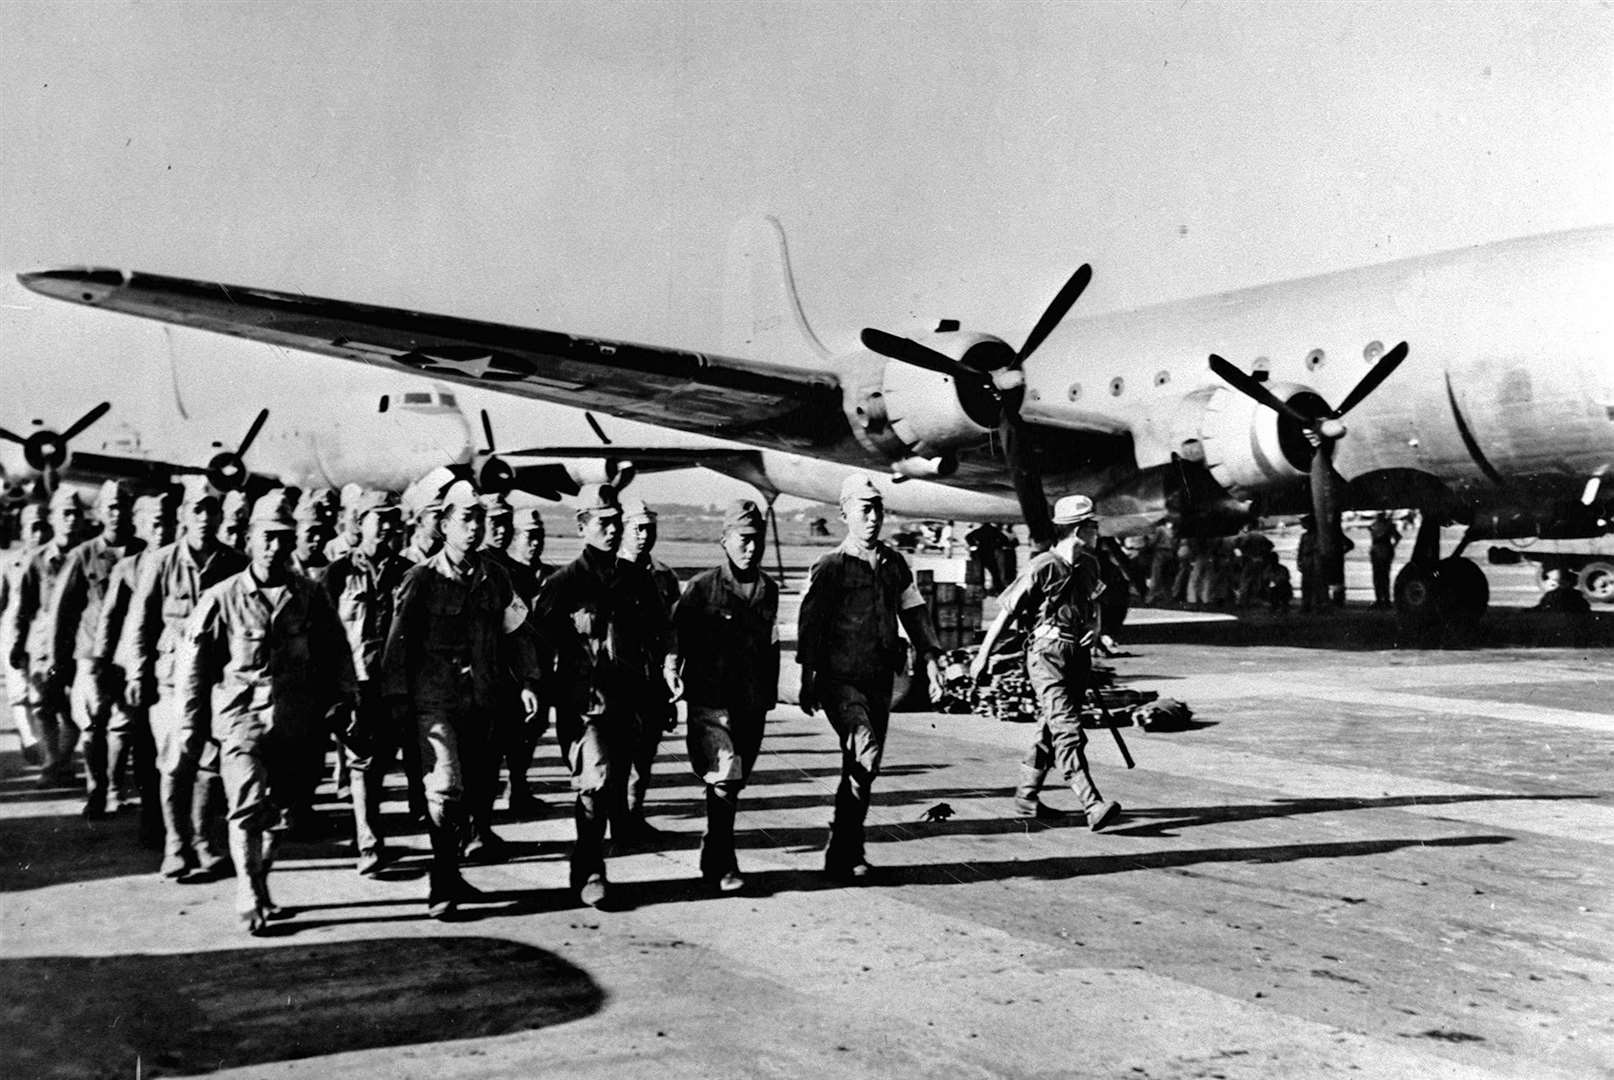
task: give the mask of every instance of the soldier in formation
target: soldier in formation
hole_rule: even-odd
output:
[[[848,528],[844,542],[813,565],[799,615],[797,660],[801,666],[800,706],[809,716],[822,707],[840,743],[841,767],[829,837],[824,854],[824,871],[833,881],[862,882],[872,873],[865,854],[864,825],[888,730],[894,675],[906,665],[906,651],[897,630],[900,622],[927,672],[933,694],[940,691],[939,643],[910,568],[900,554],[879,539],[883,518],[883,500],[873,483],[862,475],[849,476],[840,489],[841,518]]]

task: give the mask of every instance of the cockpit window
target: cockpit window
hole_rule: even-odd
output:
[[[402,403],[406,405],[427,405],[432,404],[433,398],[431,393],[427,392],[408,392],[403,395]]]
[[[456,407],[457,404],[455,395],[448,393],[440,393],[438,397],[438,403],[443,406]]]

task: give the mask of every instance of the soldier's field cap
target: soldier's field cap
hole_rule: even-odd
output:
[[[149,494],[138,497],[134,504],[134,510],[137,515],[158,515],[168,510],[172,505],[172,498],[166,493],[161,494]]]
[[[456,480],[443,491],[441,502],[444,511],[474,507],[480,510],[483,506],[482,500],[472,483],[466,480]]]
[[[576,512],[580,520],[584,518],[616,516],[621,514],[622,510],[615,487],[609,484],[594,484],[583,487],[580,492]]]
[[[49,502],[49,510],[54,511],[64,509],[82,509],[82,503],[76,490],[63,486],[56,489]]]
[[[206,477],[198,475],[190,475],[183,478],[180,488],[179,505],[183,507],[198,506],[210,500],[218,506],[218,498],[209,485]],[[240,494],[232,491],[231,494]]]
[[[1097,520],[1098,516],[1091,498],[1084,495],[1069,495],[1061,498],[1055,503],[1052,520],[1054,525],[1070,525]]]
[[[257,500],[253,505],[248,527],[255,529],[275,531],[295,529],[296,523],[283,494],[279,492],[270,492]]]
[[[366,489],[352,501],[351,508],[355,518],[361,519],[368,514],[392,515],[401,517],[402,511],[399,496],[392,492],[378,489]]]
[[[233,489],[225,493],[222,501],[221,508],[226,515],[234,515],[246,510],[250,510],[250,503],[243,491],[239,489]]]
[[[654,523],[657,519],[657,514],[641,498],[631,497],[620,502],[624,525],[639,522]]]
[[[765,516],[754,500],[740,499],[729,504],[725,511],[724,522],[724,531],[745,534],[760,534],[765,532]]]
[[[339,495],[340,504],[343,509],[353,511],[367,494],[368,489],[362,485],[355,482],[351,482],[342,486]]]
[[[519,531],[526,531],[534,529],[544,530],[544,523],[539,509],[534,507],[513,508],[512,515],[512,529]]]
[[[297,520],[304,521],[334,519],[338,508],[337,493],[329,487],[318,487],[304,490],[300,495],[295,512]]]
[[[840,486],[839,503],[844,504],[851,502],[883,502],[883,497],[870,479],[866,475],[854,474],[845,478]]]
[[[98,492],[97,507],[106,508],[117,502],[129,504],[134,496],[134,489],[127,481],[110,479],[103,482]]]
[[[20,528],[26,529],[33,525],[44,523],[46,519],[46,508],[44,504],[36,502],[30,502],[25,504],[20,512],[19,518]]]
[[[495,492],[481,495],[481,501],[489,521],[510,516],[514,509],[503,494]]]

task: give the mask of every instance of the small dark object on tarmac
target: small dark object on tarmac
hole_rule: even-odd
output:
[[[927,809],[922,816],[922,820],[928,822],[943,822],[955,816],[955,810],[946,802],[940,802]]]
[[[1134,709],[1132,714],[1133,724],[1145,731],[1177,731],[1186,730],[1193,715],[1192,709],[1186,703],[1170,698],[1160,698],[1141,705]]]

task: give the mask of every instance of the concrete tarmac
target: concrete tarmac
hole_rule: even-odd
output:
[[[1138,768],[1128,771],[1103,731],[1089,748],[1099,786],[1126,805],[1123,821],[1105,833],[1012,817],[1008,795],[1032,727],[922,711],[895,716],[869,825],[874,884],[834,886],[817,873],[838,766],[824,719],[779,707],[738,823],[746,892],[717,898],[696,882],[702,803],[678,733],[664,744],[650,806],[665,841],[611,858],[612,910],[582,909],[564,889],[571,826],[564,775],[548,742],[540,750],[545,819],[501,824],[515,858],[466,872],[491,898],[445,924],[424,917],[426,838],[406,822],[396,777],[386,807],[403,855],[379,881],[360,878],[342,841],[288,846],[270,882],[291,916],[262,939],[236,929],[229,881],[177,885],[160,880],[129,819],[85,823],[76,792],[37,790],[10,734],[0,738],[0,973],[0,1074],[9,1078],[193,1075],[300,1077],[1129,1077],[1593,1077],[1614,1075],[1614,665],[1606,648],[1535,647],[1528,627],[1455,651],[1397,651],[1373,642],[1371,611],[1351,610],[1322,630],[1295,617],[1233,624],[1211,617],[1141,615],[1114,664],[1123,683],[1185,700],[1195,711],[1189,731],[1127,735]],[[333,801],[324,817],[344,837],[347,818]],[[1075,810],[1070,792],[1051,791],[1050,804]],[[942,802],[951,818],[924,820]]]

